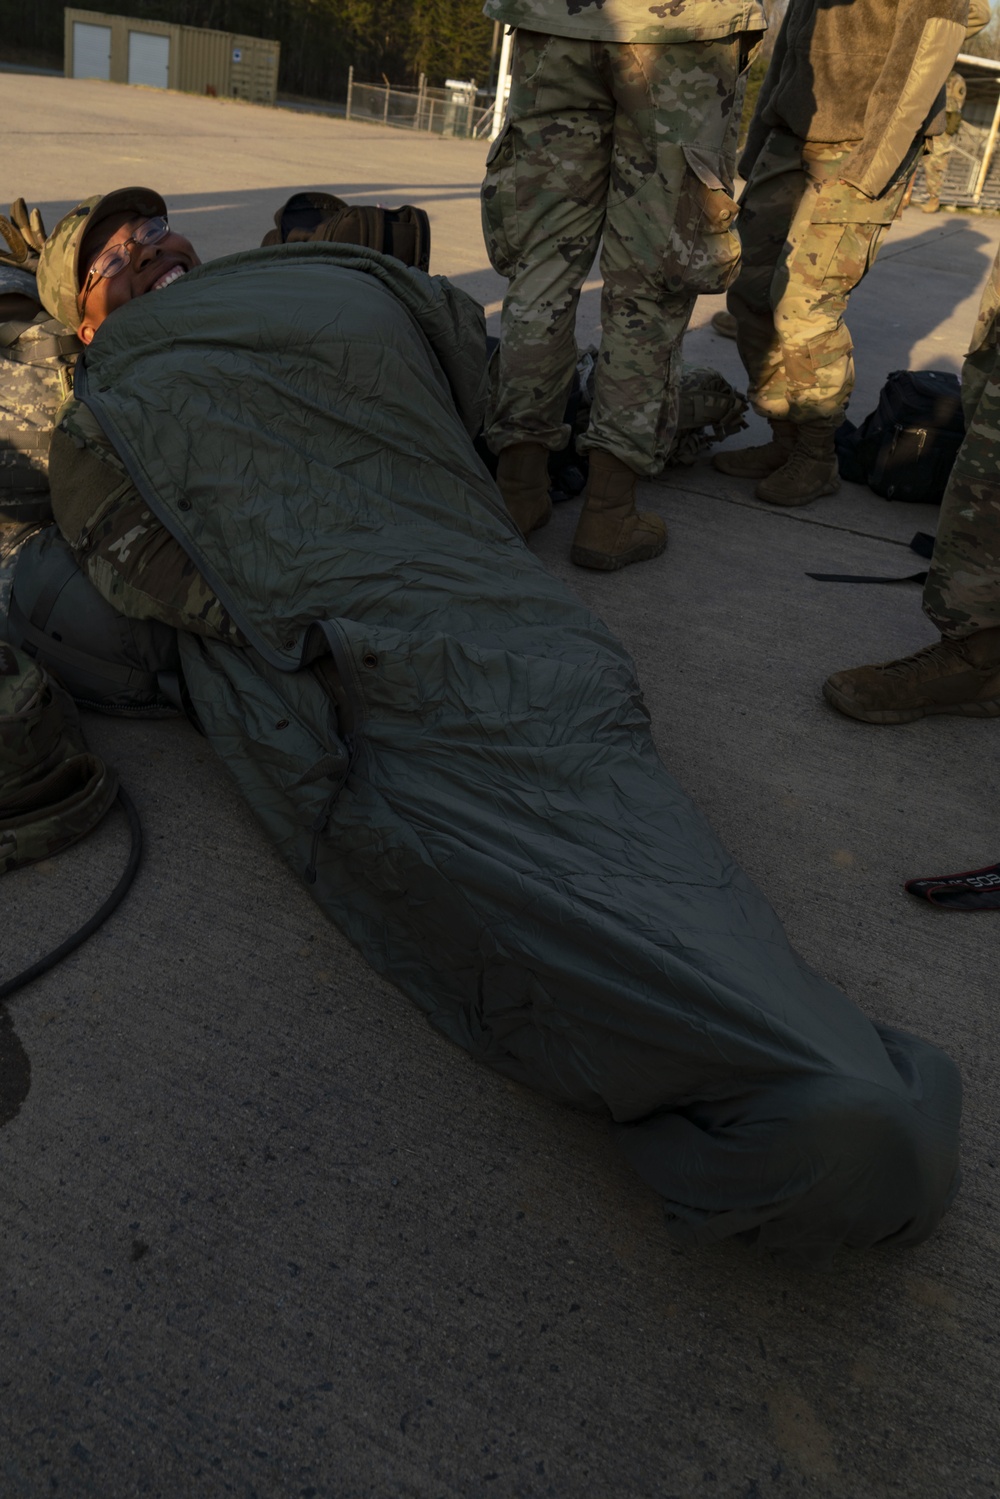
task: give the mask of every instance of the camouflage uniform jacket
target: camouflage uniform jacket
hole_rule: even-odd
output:
[[[510,26],[559,36],[613,42],[659,44],[714,40],[745,31],[763,31],[767,25],[760,0],[668,0],[668,4],[652,0],[558,0],[487,0],[483,12],[490,18]]]
[[[871,199],[879,196],[909,167],[911,155],[926,134],[933,133],[944,102],[944,85],[967,34],[971,16],[973,30],[981,29],[984,0],[939,0],[855,0],[849,5],[826,5],[823,0],[791,0],[758,100],[739,170],[747,178],[770,130],[778,128],[813,143],[855,143],[841,177]]]

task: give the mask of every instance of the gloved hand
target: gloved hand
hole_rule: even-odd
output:
[[[0,262],[34,272],[37,266],[40,252],[46,239],[46,233],[39,209],[28,211],[24,198],[19,198],[11,205],[10,218],[0,214]]]

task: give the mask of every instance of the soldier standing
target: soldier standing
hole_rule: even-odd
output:
[[[871,723],[898,724],[931,714],[983,717],[1000,716],[1000,403],[1000,257],[999,251],[981,302],[975,334],[962,371],[962,397],[967,429],[943,499],[935,546],[923,594],[923,611],[941,633],[941,640],[903,659],[835,673],[823,684],[826,700],[845,714]]]
[[[989,19],[988,0],[960,0],[854,0],[848,5],[828,5],[825,0],[792,0],[758,99],[740,169],[748,181],[741,203],[740,230],[743,252],[739,277],[729,291],[727,306],[736,319],[738,349],[748,373],[752,406],[770,422],[772,437],[766,445],[716,454],[713,465],[724,474],[757,480],[755,495],[772,504],[795,507],[839,488],[834,442],[854,381],[851,335],[842,320],[849,294],[872,266],[888,228],[899,211],[917,156],[941,109],[943,85],[967,34],[981,29]]]
[[[946,83],[945,124],[941,132],[931,137],[928,143],[929,149],[923,163],[928,198],[921,210],[926,213],[934,213],[940,210],[940,195],[950,157],[956,143],[956,138],[962,122],[962,111],[966,100],[967,88],[965,80],[959,72],[953,70]]]
[[[484,232],[491,263],[508,281],[486,427],[487,441],[499,458],[497,481],[509,510],[524,535],[547,522],[550,512],[547,454],[566,445],[569,433],[562,417],[576,360],[575,317],[580,291],[602,240],[602,339],[590,425],[579,446],[590,455],[588,486],[571,556],[578,565],[610,571],[660,554],[667,543],[661,518],[635,512],[635,481],[663,467],[676,420],[681,341],[697,294],[723,290],[734,273],[739,254],[732,191],[739,82],[765,23],[759,0],[675,0],[668,5],[632,0],[588,4],[573,0],[487,0],[486,15],[516,28],[508,117],[489,154],[481,198]]]

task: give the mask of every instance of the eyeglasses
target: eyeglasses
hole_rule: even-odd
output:
[[[169,232],[169,225],[166,217],[158,216],[144,220],[125,241],[114,244],[97,256],[92,265],[79,295],[79,302],[82,307],[95,278],[109,279],[115,277],[131,263],[130,246],[144,246],[159,243]]]

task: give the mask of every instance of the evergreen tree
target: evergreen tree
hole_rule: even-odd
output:
[[[481,14],[481,0],[100,0],[100,9],[106,12],[275,39],[281,43],[280,92],[323,99],[343,98],[350,65],[360,81],[415,85],[421,72],[431,84],[442,84],[446,77],[487,79],[493,26]],[[61,66],[63,42],[63,0],[0,0],[0,58],[26,56]]]

